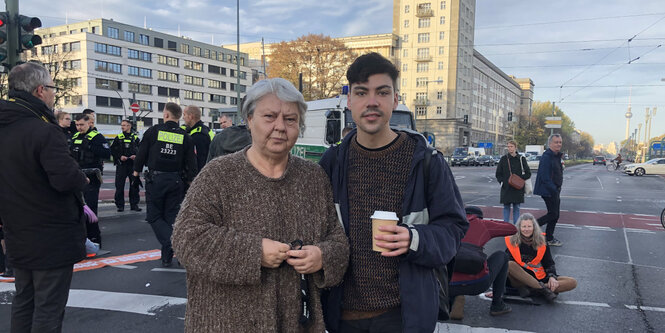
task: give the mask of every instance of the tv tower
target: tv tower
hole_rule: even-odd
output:
[[[630,118],[632,118],[631,106],[632,88],[631,86],[630,90],[629,101],[628,111],[625,113],[626,121],[625,140],[629,140],[628,139],[630,135]]]

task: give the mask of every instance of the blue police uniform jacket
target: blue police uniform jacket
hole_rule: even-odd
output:
[[[452,260],[468,227],[462,199],[449,167],[440,154],[433,155],[430,162],[429,175],[429,184],[425,188],[423,164],[425,153],[429,153],[425,139],[421,134],[407,130],[401,130],[417,141],[403,199],[401,224],[409,228],[411,239],[409,251],[401,257],[399,265],[399,279],[403,332],[433,332],[436,326],[439,308],[439,283],[436,277],[435,268],[444,266]],[[333,196],[338,215],[348,236],[349,216],[349,205],[347,191],[347,158],[350,142],[356,132],[355,128],[339,145],[329,148],[322,157],[320,163],[330,178],[333,190]],[[326,299],[322,301],[327,330],[332,333],[338,331],[341,312],[343,289],[343,285],[332,289]]]

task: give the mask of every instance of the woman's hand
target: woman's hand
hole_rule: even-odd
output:
[[[286,253],[290,258],[286,260],[289,265],[293,266],[296,271],[301,274],[309,274],[314,273],[322,269],[322,253],[320,248],[316,246],[311,245],[303,246],[301,250],[291,250]]]
[[[559,286],[559,282],[554,277],[550,277],[547,285],[549,289],[553,292],[557,291],[556,290]]]
[[[261,266],[268,268],[275,268],[279,267],[284,260],[288,258],[287,251],[291,250],[290,249],[290,245],[276,241],[264,238],[262,240],[262,251]]]

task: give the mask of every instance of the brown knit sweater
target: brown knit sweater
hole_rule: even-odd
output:
[[[348,159],[348,196],[350,205],[349,212],[349,241],[351,249],[351,262],[344,280],[344,294],[343,309],[358,312],[374,312],[394,308],[400,305],[399,284],[399,257],[385,257],[372,249],[372,234],[371,215],[377,210],[396,212],[400,220],[405,186],[410,169],[415,142],[402,132],[391,144],[379,150],[369,150],[361,147],[353,137]]]
[[[331,189],[328,178],[319,166],[291,155],[284,175],[277,179],[265,177],[252,166],[246,157],[247,147],[240,152],[215,159],[207,164],[191,185],[175,223],[172,241],[177,257],[187,270],[188,302],[185,323],[185,332],[324,332],[319,288],[333,286],[341,282],[348,263],[348,242],[333,205]],[[299,238],[307,245],[316,245],[322,250],[323,270],[308,276],[312,314],[310,323],[305,331],[298,322],[300,311],[300,275],[286,263],[275,269],[261,268],[262,237],[287,243]]]

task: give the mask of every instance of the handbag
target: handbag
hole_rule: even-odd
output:
[[[487,256],[484,252],[482,247],[470,243],[462,242],[455,257],[454,273],[455,272],[466,274],[477,274],[484,269]]]
[[[510,175],[508,182],[509,185],[514,188],[520,190],[525,187],[525,183],[524,179],[517,175],[512,173],[512,172],[509,159],[507,158],[506,160],[508,164]],[[520,159],[520,163],[521,165],[521,161]]]

